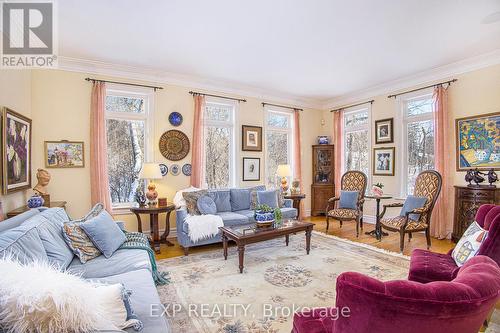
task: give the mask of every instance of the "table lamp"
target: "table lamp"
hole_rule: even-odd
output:
[[[282,193],[287,193],[289,187],[288,186],[288,182],[287,177],[291,177],[292,175],[292,170],[290,165],[286,164],[282,165],[279,165],[277,171],[278,178],[279,177],[281,177],[281,187]]]
[[[162,176],[159,164],[155,163],[144,163],[139,176],[142,179],[149,179],[148,190],[146,193],[146,197],[150,205],[156,204],[156,200],[158,196],[156,189],[156,184],[152,181],[155,179],[161,179]]]

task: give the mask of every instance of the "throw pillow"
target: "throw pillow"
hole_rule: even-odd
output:
[[[231,207],[232,211],[248,210],[250,207],[251,197],[249,189],[230,189],[230,193]]]
[[[186,202],[183,196],[183,193],[186,192],[193,192],[198,191],[201,189],[192,186],[190,187],[176,192],[176,193],[174,197],[173,202],[176,207],[176,209],[180,209],[181,208],[186,207]]]
[[[464,265],[466,261],[475,256],[479,249],[482,243],[487,237],[488,231],[484,230],[475,220],[467,229],[455,247],[452,252],[452,256],[456,264],[460,267]]]
[[[250,208],[251,210],[255,210],[255,209],[259,203],[258,204],[257,192],[261,191],[265,191],[266,189],[265,185],[259,185],[249,189],[250,191]]]
[[[400,216],[405,216],[407,212],[409,212],[415,209],[424,207],[426,203],[427,199],[426,197],[421,197],[410,195],[408,195],[400,212]],[[411,214],[410,213],[409,218],[413,220],[418,221],[420,217],[420,214]]]
[[[81,229],[85,232],[92,242],[103,254],[107,258],[111,257],[114,252],[126,241],[126,236],[107,211],[103,210],[100,214],[93,218],[80,224]]]
[[[184,199],[186,203],[186,207],[190,215],[201,215],[201,214],[197,207],[197,202],[199,198],[207,194],[207,190],[198,190],[200,191],[183,192],[182,194]]]
[[[217,208],[217,212],[231,212],[230,191],[228,190],[212,190],[208,192],[208,195],[213,199],[215,203]]]
[[[339,208],[344,209],[351,209],[356,210],[357,208],[358,199],[359,193],[358,191],[347,191],[341,190],[339,202]]]
[[[0,327],[7,332],[19,333],[24,332],[74,332],[117,331],[130,327],[140,330],[142,323],[134,316],[133,311],[127,312],[127,306],[131,306],[127,298],[128,293],[121,284],[107,285],[88,281],[64,271],[57,270],[53,265],[45,261],[36,261],[25,265],[12,259],[4,258],[0,260],[0,305]]]
[[[207,195],[200,197],[197,202],[197,207],[201,214],[205,214],[203,215],[209,214],[213,215],[217,213],[217,208],[215,203],[213,199]]]
[[[82,264],[84,264],[89,260],[93,259],[101,255],[101,251],[95,246],[85,232],[80,228],[80,223],[72,222],[68,222],[63,225],[63,235],[64,239],[73,252],[79,259]]]
[[[277,208],[278,206],[278,195],[276,190],[268,190],[266,191],[261,191],[257,192],[258,204],[262,205],[266,205],[272,208]]]

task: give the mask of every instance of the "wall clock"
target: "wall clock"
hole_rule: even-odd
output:
[[[170,130],[162,134],[160,138],[159,144],[159,148],[162,155],[167,159],[173,161],[177,161],[181,160],[186,157],[189,152],[190,148],[190,143],[188,137],[183,132],[176,130]]]
[[[169,121],[171,125],[176,127],[181,125],[183,121],[183,116],[178,112],[171,112],[169,116]]]

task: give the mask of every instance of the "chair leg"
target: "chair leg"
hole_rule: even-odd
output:
[[[360,227],[362,231],[363,229],[363,218],[361,215],[360,222]]]
[[[431,246],[431,243],[430,230],[428,227],[425,231],[427,243],[427,250],[429,250]]]
[[[359,237],[359,232],[360,220],[358,217],[355,222],[356,222],[356,237]]]
[[[403,253],[404,247],[404,240],[405,234],[403,230],[401,231],[400,232],[400,252]]]
[[[412,238],[412,233],[409,233],[409,236],[408,241],[410,242]]]
[[[327,214],[326,219],[326,233],[328,233],[329,225],[329,217]]]
[[[342,220],[339,220],[340,226],[340,228],[342,228],[343,222]]]

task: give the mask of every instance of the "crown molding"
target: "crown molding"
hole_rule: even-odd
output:
[[[108,76],[157,84],[163,84],[180,86],[212,93],[233,95],[243,97],[251,97],[270,102],[305,108],[321,109],[322,105],[321,100],[303,98],[276,91],[272,91],[248,85],[221,80],[205,79],[200,77],[169,72],[151,68],[139,67],[92,60],[59,56],[58,61],[58,70],[86,73],[103,76]]]
[[[331,109],[358,102],[378,96],[393,93],[407,89],[430,84],[437,81],[445,79],[468,72],[495,65],[500,63],[500,48],[493,51],[442,66],[437,67],[394,80],[390,81],[367,88],[322,101],[322,109]]]

